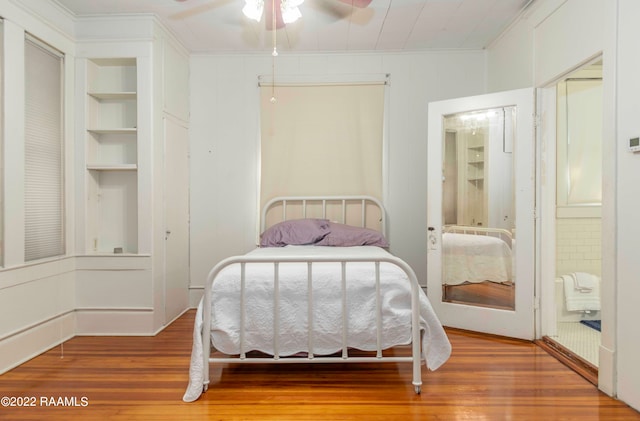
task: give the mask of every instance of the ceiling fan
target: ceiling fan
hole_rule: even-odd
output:
[[[240,8],[247,18],[258,22],[264,19],[267,30],[278,29],[285,27],[287,23],[291,23],[302,16],[299,6],[302,5],[305,0],[244,0],[244,7]],[[317,9],[337,19],[343,19],[349,16],[355,7],[361,9],[368,7],[372,0],[306,0],[308,2],[313,2]],[[237,1],[239,4],[242,0],[210,0],[192,8],[172,15],[173,19],[182,19],[214,9],[222,5]],[[192,1],[190,0],[174,0],[179,3]]]

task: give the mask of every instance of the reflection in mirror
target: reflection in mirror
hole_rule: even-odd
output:
[[[515,142],[516,107],[502,107],[446,116],[444,120],[443,151],[443,219],[444,223],[442,241],[443,301],[463,304],[514,310],[515,305],[514,253],[515,239],[515,194],[513,179],[513,149]]]

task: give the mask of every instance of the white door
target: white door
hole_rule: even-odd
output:
[[[165,235],[165,323],[169,322],[182,313],[188,306],[189,262],[189,159],[188,130],[179,122],[167,117],[163,118],[165,142],[165,223],[166,230]]]
[[[430,103],[428,115],[428,251],[427,256],[428,270],[427,293],[440,319],[445,326],[531,340],[534,336],[534,292],[535,242],[534,223],[535,185],[534,110],[535,92],[532,88]]]

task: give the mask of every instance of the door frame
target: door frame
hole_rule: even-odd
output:
[[[571,74],[599,60],[603,60],[603,55],[599,54],[568,70],[542,87],[537,89],[537,136],[536,156],[539,157],[536,170],[537,185],[536,198],[538,205],[538,219],[536,237],[537,260],[536,265],[536,290],[540,292],[540,309],[536,317],[536,339],[557,334],[557,310],[555,290],[556,266],[556,168],[557,85]],[[612,132],[615,119],[615,107],[607,105],[611,97],[611,83],[606,82],[612,78],[608,70],[611,65],[604,62],[602,79],[603,83],[603,199],[601,207],[602,231],[602,245],[603,251],[607,244],[606,233],[613,231],[613,218],[610,213],[614,206],[606,200],[611,197],[606,194],[604,181],[613,176],[613,166],[608,164],[605,139],[614,138]],[[615,390],[615,346],[615,330],[610,328],[614,323],[609,317],[607,294],[608,283],[602,283],[601,288],[601,303],[602,333],[599,348],[598,387],[611,396]],[[602,252],[602,280],[607,273],[607,269],[611,263],[607,261],[606,253]],[[542,244],[552,244],[543,248]]]
[[[537,219],[536,230],[536,274],[535,281],[537,294],[539,298],[538,309],[536,313],[536,339],[540,339],[544,336],[555,336],[557,332],[557,317],[555,292],[556,250],[555,204],[556,200],[556,134],[557,100],[556,83],[543,88],[537,88],[536,117],[536,186]]]

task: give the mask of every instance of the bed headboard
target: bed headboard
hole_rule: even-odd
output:
[[[279,222],[293,219],[306,218],[318,218],[327,219],[344,224],[374,229],[382,233],[386,238],[386,215],[382,203],[375,197],[361,195],[356,196],[286,196],[273,198],[265,204],[262,210],[260,220],[260,233],[264,232],[265,229]]]

